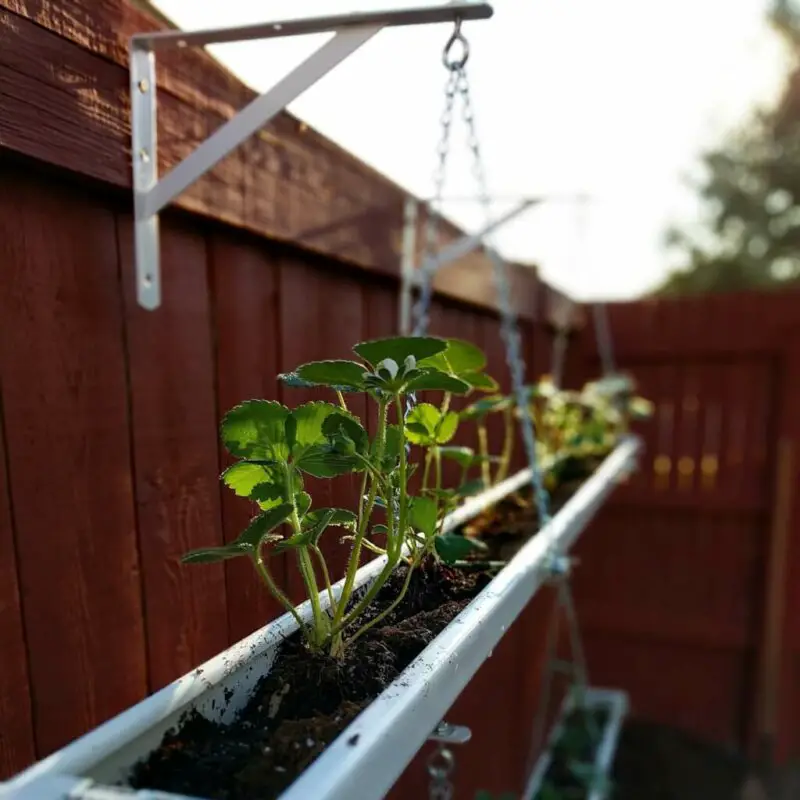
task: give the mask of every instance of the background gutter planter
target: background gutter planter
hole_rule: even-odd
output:
[[[378,695],[280,796],[281,800],[354,800],[372,800],[384,796],[545,579],[544,563],[550,550],[566,553],[618,482],[634,468],[641,443],[635,436],[625,437],[557,514],[469,604],[382,694]],[[3,787],[13,800],[63,798],[93,800],[136,797],[153,800],[186,796],[146,790],[135,792],[123,786],[133,765],[158,747],[165,732],[177,726],[184,714],[193,709],[210,719],[228,723],[245,706],[259,680],[270,671],[283,640],[297,630],[297,622],[287,613],[165,688],[29,768]],[[469,499],[447,519],[444,530],[453,530],[488,506],[525,485],[530,479],[530,470],[523,470],[491,489]],[[386,558],[378,558],[358,570],[357,586],[367,585],[382,569]],[[311,618],[308,600],[297,608],[302,619]],[[342,580],[333,588],[336,596],[341,592]],[[326,593],[319,600],[327,608]]]
[[[608,716],[604,724],[600,741],[595,753],[593,761],[596,776],[601,776],[600,784],[604,783],[609,774],[616,750],[623,721],[629,710],[629,702],[627,694],[621,690],[597,688],[588,688],[582,691],[574,687],[564,699],[556,722],[552,729],[545,749],[540,755],[528,780],[521,800],[536,800],[553,759],[553,749],[563,734],[567,716],[579,705],[588,710],[604,708],[608,710]],[[608,786],[591,790],[586,795],[586,800],[606,800]]]

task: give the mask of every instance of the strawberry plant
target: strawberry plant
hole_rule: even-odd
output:
[[[334,360],[307,363],[280,378],[289,387],[326,387],[335,392],[339,404],[316,401],[290,408],[272,400],[249,400],[228,411],[221,424],[221,438],[228,452],[237,460],[220,478],[236,494],[257,504],[258,513],[236,540],[228,545],[191,551],[182,558],[187,563],[209,563],[236,557],[248,557],[269,591],[297,621],[310,648],[341,656],[345,647],[388,614],[402,600],[415,567],[436,549],[436,536],[441,514],[437,497],[424,494],[415,497],[408,491],[408,479],[415,465],[409,462],[406,440],[437,449],[451,434],[452,420],[446,407],[452,395],[462,395],[487,382],[481,375],[477,349],[463,343],[452,350],[460,357],[443,357],[454,346],[435,337],[396,337],[359,343],[352,349],[361,360]],[[349,473],[361,473],[363,485],[357,509],[314,508],[312,498],[304,489],[304,477],[329,478]],[[271,554],[292,553],[311,606],[312,620],[307,626],[274,580],[269,564]],[[341,594],[337,600],[320,541],[329,528],[343,528],[352,544]],[[409,563],[404,586],[391,605],[379,615],[358,628],[357,622],[403,558]],[[364,547],[386,555],[386,566],[361,598],[352,604],[356,575]],[[445,401],[430,428],[429,409],[412,411],[408,424],[404,417],[406,395],[430,390],[445,392]],[[346,395],[365,392],[376,409],[375,435],[370,437],[361,421],[347,409]],[[320,582],[329,596],[329,610],[323,610],[319,601]],[[369,538],[377,532],[385,535],[385,547],[379,547]],[[386,522],[374,525],[373,514],[380,509]],[[281,531],[288,525],[288,536]]]

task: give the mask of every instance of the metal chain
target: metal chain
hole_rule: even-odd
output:
[[[433,288],[433,277],[436,267],[436,255],[438,248],[440,208],[442,200],[450,151],[450,137],[458,78],[458,69],[464,66],[469,56],[469,44],[461,32],[461,21],[457,18],[454,29],[443,50],[442,61],[448,73],[445,89],[445,106],[440,121],[441,129],[440,138],[436,148],[437,161],[433,176],[434,195],[427,208],[425,244],[422,265],[418,272],[421,283],[419,296],[412,310],[412,336],[423,336],[427,331],[429,320],[429,312]],[[416,395],[412,392],[406,396],[404,417],[405,421],[416,404]],[[456,57],[452,54],[457,47],[461,47],[462,53],[460,57]],[[410,443],[406,443],[406,452],[410,453]]]
[[[440,745],[429,758],[427,764],[428,773],[430,777],[429,792],[429,800],[452,800],[453,794],[453,786],[450,777],[455,767],[455,759],[451,751],[445,745]]]
[[[545,488],[538,461],[534,426],[529,407],[529,399],[525,387],[525,364],[522,357],[520,335],[512,302],[506,264],[497,251],[487,243],[485,250],[492,263],[501,316],[501,336],[505,344],[507,363],[511,374],[513,390],[520,413],[524,446],[532,474],[532,486],[540,517],[540,526],[544,526],[550,519],[549,494]],[[473,174],[478,185],[479,199],[483,208],[487,226],[491,221],[491,200],[486,179],[471,99],[470,89],[465,64],[458,69],[459,78],[457,87],[463,102],[463,118],[468,130],[468,144],[473,156]]]

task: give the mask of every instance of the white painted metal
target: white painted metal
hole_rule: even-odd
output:
[[[421,284],[421,275],[425,270],[430,270],[432,274],[483,246],[484,241],[494,232],[522,214],[526,210],[538,202],[534,199],[524,199],[508,211],[490,222],[475,234],[465,235],[445,247],[422,263],[413,276],[413,285]]]
[[[441,5],[334,15],[204,31],[166,31],[134,35],[130,43],[130,64],[132,155],[135,227],[134,238],[138,303],[149,310],[157,308],[161,303],[158,213],[245,140],[265,125],[301,94],[384,28],[466,19],[486,19],[493,15],[490,4],[473,0],[453,0]],[[224,124],[159,181],[158,175],[157,118],[155,50],[171,47],[199,47],[207,44],[289,36],[334,31],[335,35],[269,90],[255,99]]]
[[[553,748],[562,734],[566,717],[575,706],[580,695],[584,705],[590,708],[608,707],[610,711],[596,755],[594,764],[598,775],[605,777],[609,774],[615,753],[623,720],[628,713],[629,703],[627,694],[621,690],[593,688],[589,688],[580,693],[570,692],[565,698],[557,720],[548,739],[546,748],[538,758],[529,778],[521,800],[533,800],[540,789],[551,762]],[[602,787],[592,791],[586,800],[605,800],[607,794]]]
[[[423,742],[431,736],[446,712],[545,579],[544,565],[552,548],[560,554],[568,550],[622,475],[633,468],[641,442],[630,436],[619,445],[547,526],[532,538],[484,590],[371,705],[367,707],[282,796],[280,800],[378,800],[389,790]],[[298,629],[293,616],[286,614],[173,683],[20,774],[4,788],[12,800],[57,800],[67,793],[57,788],[72,780],[71,800],[124,800],[136,795],[142,800],[188,800],[163,793],[136,793],[109,785],[125,781],[131,767],[158,745],[163,735],[191,708],[214,720],[230,721],[248,700],[258,680],[269,671],[283,639]],[[530,481],[530,473],[526,469],[469,501],[445,521],[449,531]],[[382,569],[386,558],[377,558],[358,571],[357,586],[364,586]],[[311,619],[308,600],[297,608],[302,619]],[[320,594],[320,603],[327,608],[327,593]],[[338,598],[342,588],[342,580],[333,589]]]
[[[440,4],[394,9],[389,9],[300,18],[241,26],[195,31],[170,30],[138,34],[131,38],[136,44],[153,49],[162,49],[191,46],[196,47],[214,44],[312,34],[368,25],[399,27],[448,21],[458,18],[465,20],[489,19],[493,13],[491,5],[481,0],[451,0]]]

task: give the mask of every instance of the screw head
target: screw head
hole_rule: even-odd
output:
[[[138,88],[140,92],[145,93],[149,90],[149,82],[145,79],[143,79],[138,82]]]

